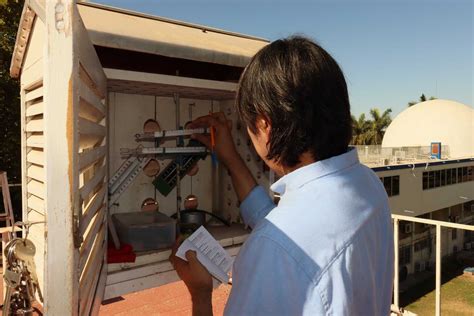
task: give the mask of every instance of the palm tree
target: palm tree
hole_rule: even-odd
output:
[[[356,117],[352,115],[353,135],[352,140],[352,144],[355,145],[365,145],[366,140],[367,136],[367,133],[370,127],[370,123],[369,121],[365,119],[365,115],[364,113],[359,116],[359,119],[356,119]]]
[[[378,108],[374,108],[370,110],[370,114],[373,119],[369,121],[369,129],[367,133],[366,143],[372,145],[377,145],[381,144],[386,128],[389,126],[392,120],[390,114],[393,111],[390,109],[385,110],[381,116]]]

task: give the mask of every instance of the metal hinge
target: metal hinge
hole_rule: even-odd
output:
[[[76,215],[74,215],[73,218],[73,238],[74,246],[75,248],[79,248],[82,244],[84,240],[83,241],[83,236],[79,234],[79,223],[80,225],[79,217]]]

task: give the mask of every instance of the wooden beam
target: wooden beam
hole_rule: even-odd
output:
[[[26,139],[26,146],[30,147],[43,148],[44,148],[44,134],[42,133],[40,134],[29,134]]]
[[[105,238],[105,234],[107,230],[104,224],[104,212],[98,213],[93,224],[93,226],[88,233],[81,248],[80,253],[79,265],[78,270],[82,276],[81,275],[81,279],[88,274],[88,269],[90,269],[90,265],[93,260],[95,252],[99,246],[95,242],[104,243]]]
[[[26,158],[26,160],[27,162],[39,165],[44,166],[44,152],[41,150],[36,149],[32,149],[27,153]]]
[[[43,132],[44,130],[44,125],[43,118],[36,118],[36,117],[34,118],[29,120],[26,124],[26,132]]]
[[[26,116],[29,117],[41,114],[43,114],[44,109],[43,107],[44,105],[42,101],[41,101],[28,106],[27,105],[26,112]]]
[[[93,122],[85,119],[83,118],[79,118],[79,123],[78,127],[79,129],[79,133],[82,135],[92,135],[96,136],[103,137],[106,135],[106,128],[102,125]]]
[[[107,150],[105,146],[99,146],[101,147],[96,147],[89,150],[83,151],[83,152],[79,154],[79,171],[83,170],[87,167],[101,159],[106,155]]]
[[[28,71],[28,73],[32,73],[32,77],[31,80],[26,83],[22,80],[24,79],[22,76],[21,81],[22,87],[26,94],[26,91],[31,91],[36,89],[41,86],[43,86],[43,72],[38,70],[39,71]],[[42,61],[38,63],[33,64],[35,65],[30,66],[30,68],[37,64],[42,66]],[[23,73],[24,76],[27,73]],[[41,69],[42,71],[42,67],[41,66]]]
[[[83,99],[81,97],[80,101],[79,114],[80,117],[96,123],[100,122],[105,116],[105,114],[101,112],[95,107],[87,102]]]
[[[104,256],[106,249],[105,241],[103,238],[97,241],[98,245],[95,247],[94,251],[91,255],[91,259],[86,268],[87,273],[85,274],[83,279],[81,279],[80,284],[79,293],[80,297],[79,304],[79,315],[89,315],[90,306],[92,305],[92,301],[95,293],[102,268],[106,264],[104,258],[106,257]]]
[[[44,200],[36,196],[32,195],[30,195],[27,200],[27,207],[36,211],[44,215]]]
[[[104,297],[106,281],[107,277],[107,264],[105,263],[104,264],[101,271],[97,289],[96,290],[95,294],[90,313],[90,315],[99,315],[99,310]],[[106,253],[104,257],[104,262],[107,262],[106,261]]]
[[[105,111],[105,106],[103,100],[103,98],[99,97],[93,90],[94,88],[87,85],[87,83],[82,80],[80,80],[79,85],[79,93],[81,98],[86,102],[92,106],[99,112],[104,115],[105,115],[106,109]]]
[[[27,177],[37,180],[44,183],[45,179],[45,172],[44,168],[34,164],[31,164],[27,169]]]
[[[39,198],[44,200],[45,196],[45,188],[44,184],[38,181],[32,179],[28,182],[27,187],[28,193],[32,194],[38,197]]]
[[[96,213],[103,209],[105,205],[105,200],[106,186],[103,186],[95,195],[92,200],[87,206],[80,223],[79,233],[82,237],[84,235],[88,227]]]
[[[104,70],[106,75],[109,80],[118,80],[138,82],[150,84],[149,83],[170,85],[193,88],[204,89],[219,90],[232,92],[236,92],[238,85],[234,83],[218,81],[202,79],[174,76],[150,73],[105,68]]]
[[[102,227],[105,222],[105,212],[98,212],[91,222],[91,226],[89,228],[87,232],[84,236],[84,240],[80,248],[79,255],[79,261],[78,267],[81,274],[86,263],[94,241],[98,233]]]
[[[43,87],[42,86],[30,91],[26,91],[25,97],[25,101],[28,102],[38,98],[42,98],[44,93],[43,91]]]
[[[44,314],[49,315],[70,315],[74,316],[78,314],[78,299],[77,252],[74,243],[75,212],[78,208],[80,198],[78,187],[79,180],[77,168],[78,139],[77,130],[77,89],[75,84],[77,75],[77,61],[74,50],[75,41],[74,36],[75,20],[80,18],[74,0],[47,0],[45,7],[46,16],[45,23],[45,53],[43,62],[45,66],[44,73],[44,93],[43,100],[46,105],[44,110],[46,178],[47,188],[46,192],[45,205],[47,220],[47,236],[45,237],[46,261],[44,265]]]
[[[160,262],[154,263],[127,270],[127,273],[123,273],[123,271],[119,271],[110,273],[107,278],[107,286],[127,281],[137,279],[148,276],[153,275],[160,273],[174,270],[174,269],[170,262],[168,260]]]
[[[110,285],[105,288],[104,300],[117,297],[123,295],[147,289],[156,287],[180,280],[176,272],[173,270],[153,275],[149,275],[141,278]]]
[[[103,100],[106,96],[105,93],[107,90],[107,79],[105,75],[101,64],[97,56],[95,49],[92,44],[90,40],[89,35],[81,19],[78,19],[78,23],[77,28],[81,30],[80,32],[76,32],[77,42],[80,43],[77,47],[78,49],[78,55],[80,63],[80,72],[84,71],[91,80],[90,82],[94,91],[96,91],[98,96],[100,96]]]
[[[28,68],[27,71],[21,73],[21,82],[22,88],[23,88],[27,91],[34,89],[34,88],[38,82],[42,82],[44,71],[43,66],[43,59],[40,59]]]
[[[106,167],[105,165],[100,167],[100,169],[96,170],[94,175],[86,184],[85,182],[81,189],[80,187],[80,195],[83,200],[87,200],[89,196],[99,184],[103,183],[105,179],[106,171]]]

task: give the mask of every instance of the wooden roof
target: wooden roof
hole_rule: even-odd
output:
[[[234,33],[204,26],[177,21],[92,3],[80,2],[77,7],[93,45],[159,55],[232,66],[245,67],[253,55],[260,49],[268,44],[267,40],[242,34]],[[21,68],[28,41],[29,35],[34,20],[37,15],[44,21],[44,0],[27,0],[24,7],[10,70],[12,77],[18,77],[21,72]]]

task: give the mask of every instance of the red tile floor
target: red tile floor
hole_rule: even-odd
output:
[[[125,315],[159,315],[188,316],[192,314],[192,306],[190,296],[183,282],[181,281],[168,284],[163,286],[126,295],[113,300],[105,301],[101,307],[99,313],[100,316]],[[215,316],[223,315],[224,308],[230,292],[231,285],[222,285],[213,291],[213,311]],[[0,285],[0,303],[3,303],[3,289]],[[1,266],[0,267],[0,280],[2,279]],[[41,307],[36,304],[34,305],[41,309]],[[36,312],[32,315],[38,315]],[[0,308],[0,315],[2,314]]]
[[[159,315],[188,316],[192,314],[192,309],[191,298],[183,282],[181,281],[168,284],[160,287],[147,290],[126,295],[120,298],[104,302],[100,309],[99,315],[141,315]],[[214,315],[222,315],[231,287],[230,285],[222,285],[213,291],[213,309]]]

